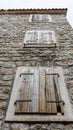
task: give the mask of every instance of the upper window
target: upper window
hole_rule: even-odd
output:
[[[34,14],[30,15],[29,23],[30,22],[51,22],[51,16],[47,14]]]
[[[51,68],[53,67],[19,67],[17,70],[17,71],[11,96],[8,108],[6,117],[6,121],[72,121],[73,119],[71,108],[68,95],[67,90],[65,86],[63,75],[63,71],[61,67]]]
[[[47,47],[54,46],[52,47],[56,46],[56,42],[55,35],[54,31],[48,30],[49,31],[45,30],[40,30],[42,31],[38,30],[30,30],[26,31],[24,42],[24,45],[30,47],[30,46],[33,47]]]

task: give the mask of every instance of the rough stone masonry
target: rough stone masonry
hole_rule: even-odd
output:
[[[38,125],[38,123],[34,124],[30,123],[5,123],[4,121],[7,108],[11,92],[14,80],[17,67],[22,66],[43,66],[48,67],[53,65],[56,66],[62,66],[64,71],[64,75],[66,86],[68,90],[68,93],[69,95],[72,108],[73,108],[73,30],[66,18],[65,14],[59,14],[58,10],[56,14],[52,13],[51,12],[52,22],[44,23],[35,23],[29,22],[29,14],[18,14],[18,15],[14,13],[15,14],[6,14],[6,12],[5,10],[5,14],[1,14],[1,10],[0,13],[0,130],[73,130],[73,123],[51,123],[47,122],[43,124],[43,123],[40,122]],[[31,29],[29,30],[37,29],[50,30],[54,30],[55,32],[57,43],[57,47],[55,48],[25,48],[23,43],[25,35],[25,31]],[[16,9],[15,13],[17,11]],[[52,12],[52,11],[53,10],[49,11]]]

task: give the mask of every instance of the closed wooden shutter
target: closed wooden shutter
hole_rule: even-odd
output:
[[[42,15],[38,14],[40,15],[36,14],[33,14],[32,17],[32,21],[36,22],[40,22],[42,19]]]
[[[50,20],[50,16],[45,14],[46,15],[42,14],[33,14],[32,17],[31,21],[36,22],[49,22]]]
[[[36,31],[28,31],[26,34],[26,43],[27,43],[30,44],[28,43],[33,44],[38,43],[38,32]]]
[[[39,36],[38,34],[39,39],[39,43],[44,44],[51,44],[49,43],[53,42],[52,32],[50,31],[39,31]]]
[[[44,69],[40,69],[40,113],[46,113],[46,99],[45,86],[45,70]]]
[[[37,14],[33,14],[32,17],[32,21],[35,21],[33,22],[38,21],[39,21],[39,15]]]
[[[46,99],[47,105],[47,113],[52,114],[56,114],[57,112],[56,100],[55,96],[55,92],[53,79],[53,75],[48,75],[47,73],[46,78],[46,95],[47,101]]]
[[[42,31],[44,30],[40,31],[38,30],[34,30],[32,31],[30,30],[26,32],[25,39],[25,44],[28,45],[35,45],[33,46],[40,45],[45,45],[43,46],[48,45],[52,45],[52,46],[55,45],[56,42],[54,32],[49,30],[50,31]],[[54,43],[55,44],[53,44],[53,43]]]
[[[48,69],[46,70],[45,68],[41,67],[38,69],[39,68],[31,69],[27,69],[23,70],[23,71],[20,76],[21,80],[20,79],[21,84],[20,82],[20,87],[18,91],[18,95],[15,106],[15,114],[31,113],[31,114],[35,113],[40,114],[44,113],[45,114],[53,114],[51,115],[59,113],[64,114],[63,106],[63,102],[61,96],[59,86],[59,80],[58,82],[59,75],[57,73],[53,73],[52,71]]]
[[[25,71],[24,69],[20,76],[21,81],[20,79],[21,84],[20,82],[20,87],[18,91],[18,95],[16,103],[16,108],[15,112],[17,113],[18,111],[18,113],[25,112],[32,112],[32,106],[31,101],[32,99],[31,98],[33,87],[33,74],[34,76],[33,70],[29,71],[27,68]]]
[[[37,69],[29,69],[29,70],[27,69],[23,71],[23,74],[22,72],[20,77],[21,79],[20,83],[21,81],[20,87],[18,91],[18,95],[17,100],[15,105],[16,105],[15,113],[17,114],[18,112],[18,114],[25,113],[32,113],[39,112],[39,70]]]
[[[55,93],[57,105],[57,112],[61,112],[59,113],[64,114],[64,102],[62,101],[62,97],[61,96],[59,83],[58,79],[60,75],[55,75],[53,76],[54,82]]]

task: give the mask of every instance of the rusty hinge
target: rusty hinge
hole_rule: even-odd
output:
[[[33,73],[22,73],[19,75],[21,78],[21,75],[33,75]]]
[[[29,100],[16,100],[14,103],[15,106],[18,102],[31,102],[31,100],[27,99]]]
[[[61,76],[57,73],[49,73],[45,75],[57,75],[58,77]]]

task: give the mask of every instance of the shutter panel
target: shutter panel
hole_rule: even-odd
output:
[[[49,15],[44,14],[46,15],[42,14],[44,15],[40,14],[33,14],[32,17],[31,21],[32,20],[34,22],[48,22],[49,20]]]
[[[60,88],[58,80],[59,76],[58,75],[54,75],[54,83],[56,96],[56,101],[58,102],[57,105],[57,111],[61,112],[63,115],[64,113],[63,105],[64,105],[61,97]]]
[[[44,43],[48,44],[49,42],[49,32],[45,31],[43,33],[44,38],[43,36],[43,43]]]
[[[26,37],[26,43],[30,44],[28,43],[33,44],[34,44],[38,42],[38,32],[36,31],[28,31]]]
[[[21,77],[21,81],[19,82],[21,82],[19,91],[18,92],[18,97],[16,101],[16,103],[15,114],[19,114],[32,113],[38,113],[39,111],[39,69],[29,69],[29,70],[27,69],[23,71],[23,74],[22,72],[20,79]]]
[[[39,44],[43,44],[44,39],[44,35],[42,34],[45,34],[41,31],[38,31],[38,42]]]
[[[47,74],[46,77],[46,91],[47,105],[47,113],[52,114],[57,114],[57,108],[56,103],[55,92],[54,88],[53,75],[51,75]]]
[[[34,81],[34,87],[33,85],[34,89],[33,87],[32,100],[32,112],[35,113],[37,112],[38,114],[39,110],[39,69],[37,68],[35,69],[34,70],[34,79],[33,83]]]
[[[49,44],[54,42],[53,39],[52,34],[53,36],[52,31],[38,31],[38,34],[39,44]]]
[[[42,20],[43,22],[47,22],[48,20],[47,15],[42,15]]]
[[[60,88],[59,83],[59,79],[58,81],[59,75],[56,73],[52,73],[50,69],[46,75],[46,95],[47,109],[47,113],[52,114],[54,114],[61,113],[63,116],[64,112],[64,107],[63,109],[64,105],[64,101],[63,103],[61,96],[60,90],[59,86]]]
[[[51,95],[50,84],[49,77],[50,76],[46,75],[46,100],[47,112],[48,113],[50,114],[51,112],[51,102],[47,102],[50,101],[51,101]]]
[[[37,14],[33,14],[32,17],[32,21],[36,22],[39,21],[39,15]]]
[[[46,113],[46,101],[45,88],[45,70],[44,69],[40,69],[40,113]]]
[[[52,43],[54,42],[53,37],[52,38],[53,33],[51,32],[49,32],[49,42]]]
[[[27,69],[23,71],[23,74],[22,72],[20,79],[21,77],[21,81],[19,82],[21,82],[20,87],[18,91],[18,95],[16,103],[16,108],[15,113],[26,113],[24,112],[28,113],[26,112],[32,112],[32,98],[31,98],[33,90],[33,72],[32,74],[29,70],[28,72],[28,69]]]

